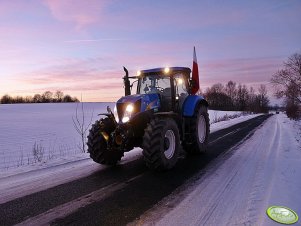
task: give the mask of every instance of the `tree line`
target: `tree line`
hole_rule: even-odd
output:
[[[258,89],[257,93],[253,87],[248,88],[246,85],[238,84],[230,80],[226,85],[219,83],[213,85],[209,88],[207,88],[205,92],[200,94],[204,96],[208,102],[210,109],[214,110],[237,111],[247,111],[259,113],[267,113],[269,109],[269,100],[267,94],[267,90],[266,86],[262,84]]]
[[[27,96],[25,97],[21,96],[17,96],[13,97],[7,94],[1,97],[0,102],[2,104],[6,104],[25,103],[47,103],[74,102],[79,102],[79,100],[75,97],[71,97],[70,95],[66,94],[65,96],[63,92],[58,90],[59,91],[54,92],[54,93],[50,91],[45,91],[44,93],[40,94],[36,94],[33,96]]]
[[[301,53],[295,53],[286,60],[283,64],[283,68],[274,73],[272,77],[271,81],[274,86],[275,90],[275,96],[278,98],[283,98],[286,112],[287,116],[290,118],[296,119],[301,118]]]
[[[207,88],[205,92],[200,94],[206,97],[211,109],[218,110],[235,110],[242,111],[263,112],[267,112],[272,107],[269,107],[269,100],[267,94],[267,90],[265,85],[260,85],[256,93],[253,87],[248,88],[246,85],[237,84],[230,80],[226,85],[219,83],[215,84],[211,87]],[[278,98],[283,100],[283,107],[288,117],[294,119],[301,119],[301,53],[296,53],[287,58],[289,59],[283,62],[282,68],[273,74],[271,79],[271,83],[274,87],[274,95]]]

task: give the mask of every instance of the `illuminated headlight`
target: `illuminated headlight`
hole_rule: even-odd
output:
[[[126,112],[132,113],[134,108],[132,104],[128,104],[130,105],[127,105],[126,110]]]
[[[164,70],[164,73],[167,74],[170,72],[170,68],[168,67],[167,66]]]
[[[134,110],[134,108],[133,104],[128,104],[125,109],[125,111],[123,115],[122,122],[125,123],[129,121],[131,117]]]
[[[118,118],[117,108],[115,104],[113,115],[114,114],[115,119],[118,124],[119,121],[119,116]]]
[[[180,85],[184,84],[183,83],[183,79],[179,78],[178,80],[177,78],[177,83]]]
[[[128,117],[123,117],[122,122],[124,123],[128,122],[130,118]]]

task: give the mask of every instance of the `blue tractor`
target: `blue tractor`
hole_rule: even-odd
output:
[[[205,152],[208,141],[209,130],[208,103],[202,96],[192,94],[194,82],[190,77],[191,69],[186,67],[171,67],[169,68],[158,68],[140,71],[137,75],[129,77],[127,69],[124,67],[125,74],[124,78],[125,96],[118,100],[113,111],[108,107],[105,117],[97,121],[93,124],[88,136],[88,151],[92,159],[97,163],[109,165],[113,165],[120,161],[124,154],[136,147],[141,147],[143,150],[143,156],[146,164],[150,169],[157,170],[166,170],[174,167],[178,159],[181,147],[188,153],[192,154]],[[135,82],[137,86],[136,94],[131,95],[131,91]],[[136,80],[131,84],[129,79]]]

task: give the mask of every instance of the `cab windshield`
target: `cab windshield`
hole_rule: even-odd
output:
[[[148,75],[150,76],[146,76],[139,79],[140,80],[138,84],[137,94],[141,94],[158,93],[162,93],[169,92],[170,94],[170,86],[171,88],[170,81],[170,77],[158,75]]]

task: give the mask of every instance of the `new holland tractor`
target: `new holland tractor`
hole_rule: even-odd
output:
[[[192,69],[185,67],[171,67],[169,68],[158,68],[140,71],[137,75],[129,77],[128,70],[124,68],[125,74],[124,78],[125,96],[120,98],[117,102],[113,111],[108,107],[104,118],[98,120],[93,124],[88,136],[88,151],[92,159],[97,163],[109,165],[113,165],[120,161],[125,152],[131,151],[135,147],[141,147],[143,150],[143,156],[146,164],[150,169],[157,170],[166,170],[175,166],[182,146],[185,151],[192,154],[205,152],[208,141],[209,129],[209,119],[207,109],[208,103],[202,96],[191,94],[195,83],[190,76]],[[131,91],[136,82],[136,94],[131,95]],[[129,79],[136,80],[131,84]]]

